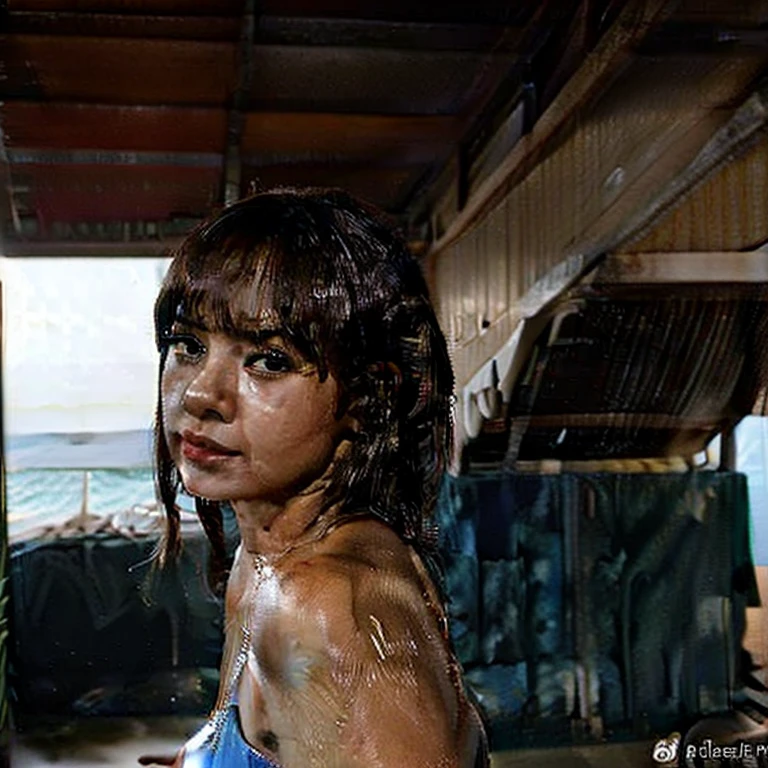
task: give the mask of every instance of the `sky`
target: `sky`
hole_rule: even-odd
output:
[[[151,428],[154,409],[157,358],[153,340],[152,319],[153,303],[169,260],[156,258],[0,258],[0,278],[3,290],[3,387],[5,431],[10,435],[58,432],[107,432]]]

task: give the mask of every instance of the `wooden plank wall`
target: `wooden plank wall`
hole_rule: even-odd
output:
[[[622,249],[623,245],[644,236],[640,250],[692,250],[733,250],[755,246],[757,240],[767,239],[768,186],[765,181],[768,143],[763,133],[756,147],[706,180],[691,178],[676,199],[676,211],[659,211],[658,198],[680,181],[741,106],[765,61],[753,53],[724,60],[710,56],[670,60],[665,57],[637,57],[596,103],[585,105],[566,133],[548,147],[543,159],[471,230],[432,253],[431,271],[441,322],[451,345],[458,385],[462,387],[510,336],[519,319],[519,299],[556,265],[578,254],[589,256]],[[707,235],[730,231],[734,237],[688,237],[675,241],[680,222],[666,223],[670,216],[697,218],[704,215],[711,224]],[[691,212],[682,212],[690,191],[701,189]],[[535,130],[521,141],[535,142]],[[451,200],[455,191],[450,189],[445,198]]]
[[[763,140],[750,149],[747,153],[724,166],[719,173],[707,179],[656,223],[648,232],[625,247],[633,253],[656,252],[684,252],[753,250],[768,241],[768,141]]]

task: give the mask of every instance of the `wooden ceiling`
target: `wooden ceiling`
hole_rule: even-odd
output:
[[[596,257],[634,239],[634,250],[752,250],[764,242],[768,227],[765,151],[744,167],[731,159],[765,137],[766,74],[768,70],[768,0],[489,0],[429,2],[386,0],[14,0],[12,7],[0,0],[0,251],[6,255],[136,255],[161,253],[212,209],[261,187],[282,184],[339,185],[382,206],[401,220],[415,242],[432,243],[432,276],[452,244],[464,242],[456,268],[457,313],[474,306],[492,248],[482,223],[496,209],[509,212],[500,259],[509,262],[509,305],[488,329],[475,311],[476,338],[453,353],[466,382],[505,343],[524,295],[512,296],[513,273],[523,282],[572,256]],[[765,292],[721,296],[718,291],[667,296],[659,286],[628,300],[624,285],[607,282],[600,291],[577,296],[584,309],[538,340],[530,374],[543,370],[534,390],[517,387],[507,408],[475,445],[482,463],[509,455],[510,432],[518,431],[521,459],[690,452],[742,416],[767,379]],[[757,94],[750,125],[740,123],[749,94]],[[727,389],[719,377],[741,361],[746,361]],[[645,353],[660,348],[673,363],[665,368]],[[702,386],[683,383],[691,366]],[[733,356],[709,358],[707,351],[722,348]]]
[[[498,167],[514,141],[530,130],[611,26],[634,3],[627,0],[414,0],[13,0],[0,0],[0,242],[5,255],[129,254],[160,253],[213,208],[260,188],[278,184],[339,185],[382,206],[400,219],[414,241],[424,244],[441,234],[435,207],[447,188],[456,188],[454,212],[462,210],[476,187]],[[654,2],[653,25],[637,16],[646,58],[707,51],[713,46],[764,46],[765,1]]]
[[[554,30],[568,27],[580,3],[485,0],[440,2],[310,0],[159,0],[16,0],[0,15],[0,217],[5,253],[144,252],[158,250],[217,205],[271,184],[341,185],[410,222],[420,199],[458,148],[501,83],[520,80],[520,66],[545,45]]]

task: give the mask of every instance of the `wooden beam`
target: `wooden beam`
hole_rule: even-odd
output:
[[[515,52],[523,29],[522,25],[510,23],[506,19],[498,23],[458,23],[442,22],[424,19],[381,20],[349,17],[323,18],[318,15],[311,17],[270,16],[264,17],[257,36],[257,44],[301,45],[310,42],[315,45],[332,46],[356,46],[370,48],[387,48],[399,50],[501,52]]]
[[[422,2],[415,3],[411,0],[368,0],[364,3],[354,0],[265,0],[263,10],[264,14],[314,18],[318,17],[348,19],[376,19],[384,21],[423,21],[433,23],[456,23],[460,24],[501,23],[525,14],[527,3],[515,3],[511,9],[509,0],[476,0],[471,5],[464,0],[444,0],[440,3]],[[88,0],[87,7],[89,11],[99,13],[220,16],[227,15],[239,17],[242,12],[242,0]],[[72,0],[13,0],[14,11],[65,12],[72,10]]]
[[[61,102],[37,102],[12,100],[2,105],[2,121],[12,146],[25,149],[42,148],[48,149],[137,151],[222,152],[226,142],[227,111],[222,108],[199,108],[179,106],[130,106]],[[305,158],[340,158],[375,161],[376,156],[396,149],[407,153],[443,150],[456,142],[463,131],[463,121],[452,115],[398,115],[318,112],[249,112],[244,115],[242,150],[246,157],[298,154]]]
[[[6,77],[0,84],[0,98],[152,106],[180,105],[202,107],[226,107],[232,87],[237,78],[237,44],[232,42],[42,35],[8,35],[2,42]],[[297,111],[309,109],[397,114],[457,114],[479,76],[498,77],[509,67],[513,54],[501,52],[394,50],[386,48],[254,45],[252,52],[254,69],[261,75],[255,79],[248,104],[259,109]]]
[[[168,151],[157,152],[151,151],[36,149],[13,149],[6,152],[6,160],[10,166],[60,166],[83,165],[106,166],[205,168],[220,167],[224,157],[223,153],[178,152]],[[382,147],[374,158],[361,155],[346,157],[339,155],[322,157],[317,161],[313,152],[307,151],[293,155],[265,152],[255,155],[240,156],[244,165],[254,169],[277,166],[292,167],[301,172],[305,169],[321,169],[325,171],[345,170],[422,168],[431,160],[431,156],[415,156],[413,152],[384,152]]]
[[[753,147],[746,147],[744,152],[737,151],[680,199],[676,200],[661,216],[655,217],[637,238],[626,239],[617,249],[623,252],[734,252],[751,251],[768,242],[768,185],[765,180],[768,167],[768,133],[763,130]]]
[[[698,21],[676,21],[664,26],[646,39],[640,49],[641,55],[652,56],[669,56],[681,59],[691,56],[710,55],[718,56],[731,55],[743,55],[751,49],[764,49],[768,41],[768,34],[767,30],[751,27],[725,26],[721,24],[705,24]]]
[[[144,152],[108,150],[58,150],[36,149],[13,149],[6,152],[8,162],[14,166],[31,165],[101,165],[124,166],[152,166],[206,168],[221,166],[222,153],[158,152]]]
[[[679,6],[675,15],[675,21],[681,24],[701,24],[730,25],[759,27],[764,24],[768,18],[768,2],[764,0],[723,0],[703,3],[698,0],[684,0]]]
[[[24,165],[23,172],[27,209],[37,215],[39,221],[52,238],[57,238],[56,226],[74,225],[80,222],[101,223],[107,227],[113,222],[138,221],[155,222],[201,216],[208,213],[218,198],[221,178],[220,164],[212,167],[83,164],[79,165]]]
[[[607,428],[622,429],[686,430],[698,430],[707,432],[716,431],[722,428],[723,420],[692,418],[681,416],[672,416],[667,414],[614,412],[616,413],[576,413],[554,414],[536,414],[524,417],[528,428],[588,428],[603,429]],[[518,418],[512,415],[513,424]]]
[[[731,426],[723,431],[721,438],[721,442],[719,471],[735,472],[738,468],[737,463],[737,447],[735,431],[735,426]]]
[[[613,254],[607,255],[587,281],[592,286],[618,284],[666,285],[681,284],[753,284],[768,285],[768,252],[764,251],[749,252],[730,252]]]
[[[89,11],[96,13],[117,13],[172,15],[223,16],[231,15],[239,18],[242,8],[242,0],[90,0],[87,4]],[[72,11],[72,0],[13,0],[14,11],[58,13]]]
[[[0,84],[0,98],[9,95],[21,99],[150,105],[176,104],[202,106],[224,106],[227,93],[235,77],[235,45],[230,43],[82,37],[58,37],[54,35],[10,35],[3,38],[3,57],[6,77]]]
[[[309,112],[249,112],[246,117],[244,132],[244,151],[248,153],[265,152],[311,152],[319,156],[335,154],[351,154],[373,157],[385,147],[427,146],[442,149],[455,143],[461,135],[464,124],[460,118],[450,115],[400,115]]]
[[[175,239],[132,241],[123,242],[119,241],[17,241],[9,240],[4,243],[3,254],[8,257],[44,257],[49,258],[70,257],[154,257],[166,255],[181,241],[180,237]]]
[[[68,102],[9,100],[0,109],[3,125],[13,147],[26,149],[132,151],[223,152],[226,138],[226,112],[224,108],[199,108],[179,106],[129,106]]]
[[[264,13],[289,16],[375,19],[385,21],[421,21],[433,23],[449,23],[468,24],[514,22],[530,13],[531,2],[521,2],[511,3],[507,0],[475,0],[471,3],[461,0],[443,0],[439,2],[415,2],[411,0],[340,0],[265,0]]]
[[[541,117],[530,134],[522,138],[496,170],[483,181],[462,210],[434,246],[435,253],[441,251],[460,238],[490,212],[502,200],[512,187],[526,176],[542,159],[580,112],[615,80],[632,59],[634,49],[652,28],[672,13],[677,3],[664,0],[630,0],[615,23]]]
[[[48,12],[14,10],[9,14],[5,34],[12,34],[97,37],[223,41],[235,42],[238,38],[240,22],[238,17],[215,16],[191,16],[96,13],[63,11],[54,13]]]
[[[2,254],[4,244],[9,234],[16,233],[21,229],[17,210],[14,201],[13,183],[2,124],[0,122],[0,254]]]
[[[487,51],[515,51],[523,27],[504,24],[467,24],[400,21],[384,21],[372,19],[267,16],[261,19],[254,40],[257,45],[308,45],[370,47],[402,50]],[[60,36],[77,36],[236,41],[240,33],[240,16],[158,15],[74,12],[14,11],[9,15],[6,34],[50,34]]]
[[[242,15],[240,41],[238,50],[237,75],[230,101],[227,123],[227,134],[223,172],[223,201],[225,205],[232,204],[241,197],[241,180],[242,168],[241,164],[242,144],[245,116],[253,81],[253,48],[257,17],[257,0],[245,0]]]
[[[768,123],[768,79],[764,79],[757,88],[736,111],[726,123],[718,128],[691,161],[665,185],[660,185],[658,192],[646,202],[644,206],[626,218],[621,228],[614,236],[616,243],[625,243],[642,237],[656,224],[661,216],[668,212],[698,185],[719,168],[733,162],[763,139],[765,127]]]

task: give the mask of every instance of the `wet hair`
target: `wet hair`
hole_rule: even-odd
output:
[[[155,327],[162,374],[172,325],[180,317],[201,320],[209,330],[237,335],[247,323],[262,319],[278,329],[316,369],[322,380],[331,373],[340,385],[339,417],[347,410],[360,424],[349,449],[334,464],[324,498],[327,506],[339,502],[339,515],[372,514],[421,551],[434,543],[430,519],[451,446],[451,405],[453,378],[447,347],[428,296],[425,280],[405,241],[382,213],[342,191],[322,189],[276,189],[252,196],[226,208],[194,230],[177,249],[155,305]],[[156,429],[156,484],[168,520],[161,554],[168,558],[180,549],[179,511],[175,500],[181,484],[163,433],[162,400],[158,398]],[[220,567],[226,560],[221,511],[218,503],[196,498],[197,511],[212,546],[212,561]]]

